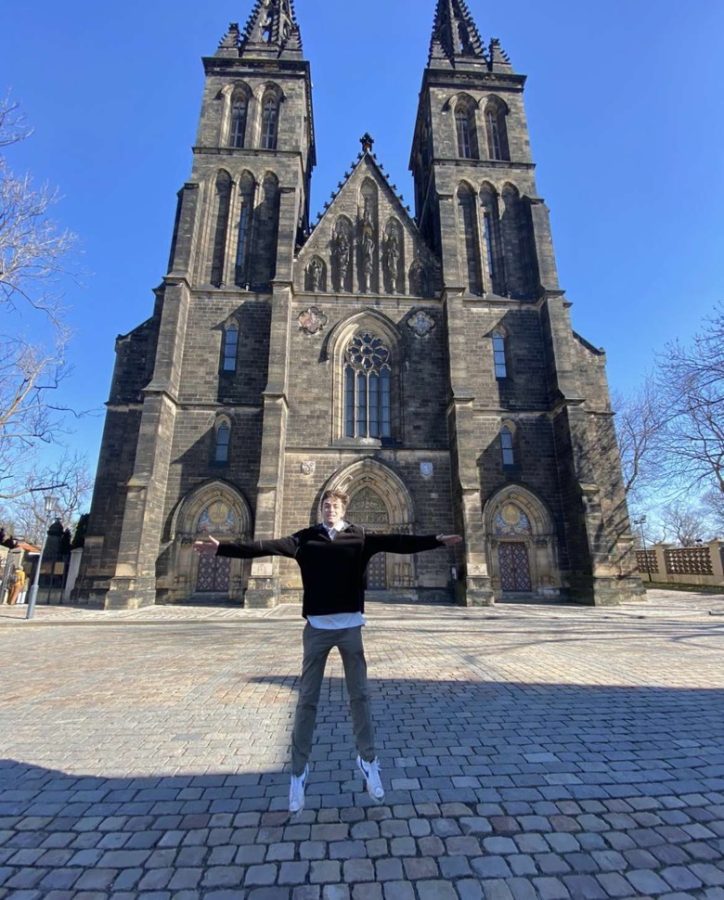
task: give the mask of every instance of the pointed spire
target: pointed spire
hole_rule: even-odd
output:
[[[300,29],[296,21],[293,0],[256,0],[243,34],[241,40],[239,56],[248,56],[277,57],[282,56],[299,58],[302,50]]]
[[[484,49],[480,35],[465,0],[437,0],[437,4],[433,28],[428,65],[438,62],[446,62],[453,66],[467,62],[487,62]]]
[[[221,40],[216,55],[219,56],[237,56],[241,37],[238,23],[232,22],[223,38]]]
[[[491,71],[496,72],[512,72],[513,68],[508,55],[502,47],[499,38],[493,38],[490,43],[488,55]]]

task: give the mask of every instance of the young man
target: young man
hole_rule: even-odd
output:
[[[364,596],[367,565],[372,556],[380,552],[410,554],[459,543],[463,538],[456,535],[425,536],[369,533],[343,519],[350,498],[340,491],[326,491],[322,499],[322,523],[281,539],[243,543],[221,544],[213,537],[195,544],[198,552],[245,559],[274,555],[294,558],[300,567],[304,591],[302,613],[307,622],[303,635],[303,664],[292,741],[292,772],[288,809],[293,813],[302,810],[319,696],[327,658],[332,648],[337,646],[343,662],[358,755],[357,765],[364,777],[368,793],[377,802],[384,798],[369,702],[366,665],[361,630],[364,625]]]

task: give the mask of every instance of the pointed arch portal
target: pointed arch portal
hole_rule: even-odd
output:
[[[333,477],[324,489],[341,489],[351,497],[347,513],[349,521],[370,531],[382,532],[411,533],[414,516],[412,499],[403,481],[389,468],[376,460],[365,459],[346,468]],[[408,589],[415,586],[414,556],[377,554],[370,563],[367,574],[367,586],[370,591]]]
[[[519,485],[510,485],[497,492],[485,504],[483,514],[489,571],[496,596],[502,597],[513,594],[535,594],[557,596],[561,588],[553,521],[545,504],[530,491]]]
[[[201,557],[193,551],[193,542],[210,534],[223,539],[234,540],[248,539],[252,531],[252,517],[247,501],[235,488],[226,482],[218,480],[201,486],[190,493],[180,502],[173,517],[171,527],[171,549],[176,585],[170,598],[177,601],[193,598],[242,601],[248,575],[249,564],[244,561],[213,557]]]

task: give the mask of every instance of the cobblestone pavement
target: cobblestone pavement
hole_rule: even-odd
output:
[[[489,609],[371,604],[365,634],[387,798],[381,806],[369,801],[355,772],[340,660],[329,657],[305,811],[291,818],[287,812],[287,750],[299,669],[301,620],[290,606],[267,612],[162,609],[99,619],[93,611],[43,610],[32,624],[16,618],[17,609],[0,612],[0,900],[46,898],[242,898],[248,900],[472,900],[479,898],[724,898],[724,596],[651,593],[649,603],[612,609],[508,604]]]

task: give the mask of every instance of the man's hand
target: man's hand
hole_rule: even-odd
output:
[[[220,544],[220,542],[211,535],[208,535],[206,540],[200,540],[195,542],[193,546],[194,550],[201,555],[211,556],[215,555]]]
[[[450,535],[441,534],[436,536],[437,540],[444,544],[446,546],[453,546],[462,543],[463,539],[462,536],[456,534]]]

